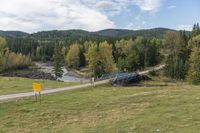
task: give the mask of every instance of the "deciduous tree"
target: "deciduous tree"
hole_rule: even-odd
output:
[[[66,60],[64,61],[66,61],[66,65],[71,68],[78,68],[80,64],[80,52],[79,45],[77,44],[72,44],[70,47],[68,52],[66,56]]]
[[[102,74],[103,73],[105,73],[112,72],[114,68],[114,65],[112,53],[112,46],[110,45],[106,42],[103,42],[99,44],[99,47],[98,45],[94,43],[91,45],[90,45],[86,54],[86,58],[88,63],[89,69],[90,67],[94,74],[94,76],[98,76]]]
[[[190,65],[187,77],[187,80],[190,82],[188,83],[196,84],[200,84],[200,47],[193,47],[190,57],[189,62],[190,60]]]
[[[186,77],[188,66],[188,55],[187,42],[184,41],[183,35],[179,32],[167,32],[165,35],[165,47],[168,51],[166,52],[168,53],[167,57],[165,73],[168,76],[172,78],[179,79],[184,79]]]

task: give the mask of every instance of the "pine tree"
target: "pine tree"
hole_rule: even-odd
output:
[[[0,71],[4,70],[3,69],[3,60],[5,51],[6,41],[4,38],[0,37]]]
[[[0,56],[3,55],[6,44],[6,40],[4,38],[0,37]]]
[[[200,34],[200,30],[199,23],[193,25],[192,33],[192,37],[193,37]]]
[[[197,23],[197,35],[199,35],[200,34],[200,30],[199,23]]]
[[[41,51],[39,45],[36,49],[36,60],[40,60],[41,56]]]
[[[63,73],[62,67],[64,66],[64,58],[62,52],[62,46],[59,44],[57,44],[54,49],[53,61],[54,59],[53,66],[54,66],[53,70],[56,78],[61,77],[62,77]]]
[[[86,51],[84,46],[82,46],[84,45],[80,46],[80,55],[79,53],[80,59],[80,67],[84,67],[86,64],[86,62],[85,55],[84,55]]]
[[[160,43],[157,39],[153,39],[149,41],[147,41],[146,48],[145,62],[145,66],[153,66],[159,63],[161,59],[160,55],[160,51],[159,46],[160,48]]]

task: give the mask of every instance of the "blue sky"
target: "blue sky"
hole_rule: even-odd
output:
[[[188,30],[191,30],[193,24],[197,22],[200,22],[200,1],[198,0],[164,0],[159,2],[162,4],[158,7],[152,10],[148,11],[142,10],[136,6],[129,7],[132,13],[130,13],[128,17],[124,11],[123,15],[116,16],[112,19],[117,22],[117,25],[123,26],[128,24],[127,28],[135,29],[146,28],[160,27],[164,27],[176,29],[182,29],[184,28]],[[123,20],[128,20],[126,21],[118,21],[118,17],[121,17],[119,16],[124,16]]]
[[[158,27],[166,27],[166,28],[191,30],[194,23],[200,22],[200,0],[0,0],[0,30],[18,30],[25,31],[30,33],[45,30],[54,30],[81,29],[91,31],[95,31],[109,28],[132,29],[132,30],[153,28]]]

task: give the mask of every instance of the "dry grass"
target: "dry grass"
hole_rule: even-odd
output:
[[[42,85],[42,89],[47,89],[58,88],[68,86],[79,84],[80,83],[75,82],[71,82],[70,84],[70,82],[66,83],[62,82],[47,80],[43,80],[35,79],[37,80],[24,78],[12,77],[0,77],[0,95],[16,93],[24,92],[28,92],[32,91],[32,83],[36,82],[37,83],[41,83]]]
[[[180,82],[176,84],[168,82],[168,86],[144,87],[113,87],[108,85],[85,89],[72,91],[67,93],[47,95],[43,96],[41,104],[35,102],[32,98],[27,100],[23,100],[15,102],[5,103],[0,104],[0,132],[12,133],[13,131],[18,132],[38,132],[47,133],[51,132],[76,133],[86,133],[90,132],[99,133],[105,132],[106,133],[149,133],[159,132],[166,133],[172,132],[179,133],[186,133],[190,132],[194,133],[198,133],[200,129],[200,110],[199,112],[200,104],[200,86],[193,86]],[[164,82],[158,81],[162,84]]]

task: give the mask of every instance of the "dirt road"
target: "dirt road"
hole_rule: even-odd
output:
[[[25,93],[19,93],[15,94],[1,95],[0,98],[0,103],[3,102],[10,101],[23,98],[34,96],[34,93],[32,92],[29,92]],[[48,90],[45,90],[41,91],[42,96],[44,94],[48,94],[60,92],[65,91],[73,90],[77,89],[84,88],[92,86],[90,83],[86,83],[88,84],[85,84],[73,86],[61,88],[52,89]],[[162,69],[166,66],[165,65],[161,65],[157,67],[156,67],[153,69],[148,70],[140,72],[139,73],[140,75],[150,73],[148,72],[155,70],[153,71],[157,71]],[[109,82],[109,80],[101,80],[103,81],[99,81],[95,82],[95,85],[101,85]]]

